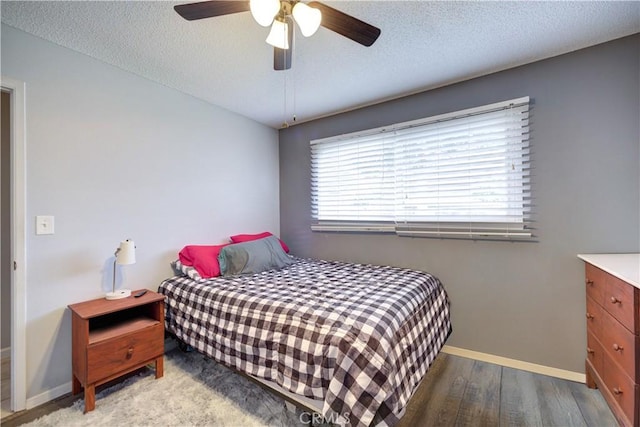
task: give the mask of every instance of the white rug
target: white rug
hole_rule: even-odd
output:
[[[243,377],[195,352],[185,353],[175,350],[165,354],[164,377],[156,380],[152,371],[132,377],[119,384],[104,390],[96,395],[96,410],[83,415],[84,401],[81,394],[71,407],[61,409],[25,425],[31,427],[52,426],[182,426],[259,427],[267,426],[280,427],[304,426],[300,420],[300,411],[290,412],[285,408],[284,400],[265,390]]]

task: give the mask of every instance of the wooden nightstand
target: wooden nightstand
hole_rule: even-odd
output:
[[[132,296],[116,300],[108,300],[104,298],[73,304],[68,306],[72,313],[72,394],[78,394],[84,386],[85,413],[95,409],[95,387],[154,362],[155,364],[155,378],[163,377],[164,331],[164,296],[148,290],[146,294],[138,298],[133,297],[138,291],[132,292]]]

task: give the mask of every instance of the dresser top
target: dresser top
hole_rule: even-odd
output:
[[[578,258],[583,260],[630,284],[637,288],[640,288],[640,253],[630,253],[626,254],[578,254]]]

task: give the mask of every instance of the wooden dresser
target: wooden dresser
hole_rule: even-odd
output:
[[[591,388],[598,387],[621,426],[640,427],[640,254],[589,254],[579,256],[585,263],[587,338],[586,377],[587,385]]]

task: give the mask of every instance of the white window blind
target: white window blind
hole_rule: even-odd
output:
[[[515,239],[531,238],[530,219],[529,145],[528,133],[529,97],[504,102],[357,133],[311,141],[312,229],[328,231],[385,231],[410,236]]]

